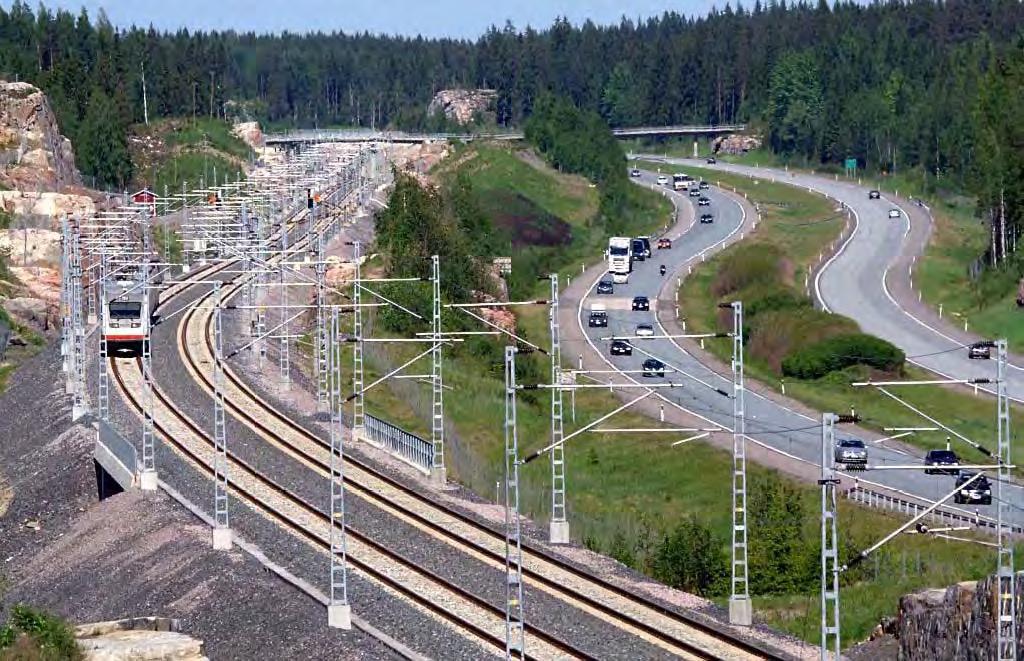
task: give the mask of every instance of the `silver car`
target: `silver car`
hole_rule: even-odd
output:
[[[868,453],[863,441],[856,439],[842,439],[837,442],[835,448],[834,456],[836,464],[841,464],[847,467],[854,466],[862,466],[866,464]]]

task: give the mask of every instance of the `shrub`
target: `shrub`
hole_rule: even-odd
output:
[[[703,596],[719,595],[724,591],[728,569],[728,562],[721,542],[715,538],[710,529],[699,522],[694,516],[678,525],[671,535],[666,536],[656,552],[653,564],[654,577],[671,586]]]
[[[8,649],[18,644],[19,638],[23,635],[32,641],[37,656],[31,657],[46,660],[74,661],[82,658],[81,652],[77,645],[71,628],[61,619],[20,604],[13,607],[7,626],[0,628],[0,650]],[[18,655],[22,650],[18,650],[13,658],[24,658]]]
[[[859,328],[852,320],[836,315],[831,315],[806,305],[802,307],[760,312],[757,316],[748,319],[750,329],[748,335],[748,352],[751,357],[764,361],[777,373],[782,374],[782,361],[795,351],[812,345],[833,336],[858,332]]]
[[[861,364],[885,371],[895,371],[904,365],[905,355],[901,350],[885,340],[862,333],[853,333],[841,335],[827,339],[797,351],[785,358],[782,362],[783,374],[803,379],[816,379],[836,370],[840,370],[853,365]]]

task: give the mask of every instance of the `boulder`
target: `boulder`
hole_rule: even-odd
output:
[[[4,165],[0,173],[0,181],[8,188],[34,190],[59,190],[67,186],[82,186],[82,177],[75,166],[73,149],[69,140],[61,135],[56,118],[45,94],[33,85],[23,82],[0,82],[0,165]]]
[[[967,660],[980,661],[995,658],[994,610],[996,599],[996,578],[991,576],[983,580],[962,582],[946,588],[922,590],[902,597],[899,604],[898,621],[895,632],[899,640],[899,659]],[[1024,609],[1024,580],[1018,572],[1015,585],[1018,622]],[[1018,627],[1018,648],[1024,643],[1024,627]]]
[[[0,252],[5,253],[9,251],[11,263],[16,266],[29,265],[58,265],[61,257],[61,235],[57,232],[50,230],[30,228],[20,229],[0,230]]]
[[[0,207],[6,212],[15,216],[27,216],[34,219],[51,220],[65,215],[72,216],[88,217],[94,215],[96,210],[96,204],[89,196],[67,193],[29,191],[19,190],[2,190],[0,194]]]
[[[87,661],[206,661],[202,641],[180,632],[180,623],[173,619],[148,617],[82,625],[76,628],[75,633],[77,643]]]
[[[490,109],[497,96],[496,90],[490,89],[448,89],[437,92],[428,106],[427,113],[431,116],[441,113],[448,119],[462,125],[471,123],[477,113],[483,113]]]
[[[759,149],[762,145],[762,140],[760,136],[736,134],[731,134],[727,136],[722,136],[715,139],[712,144],[712,151],[715,153],[734,154],[740,154]]]
[[[49,305],[45,300],[26,297],[18,297],[5,300],[2,304],[7,313],[23,324],[39,330],[44,330],[48,328],[47,317],[49,310]]]
[[[261,149],[264,145],[264,135],[258,122],[253,121],[249,122],[242,122],[234,124],[231,133],[255,150]]]

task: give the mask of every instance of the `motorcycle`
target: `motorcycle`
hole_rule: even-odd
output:
[[[660,275],[664,276],[666,273],[666,267],[663,265],[661,265],[659,269],[660,273]]]

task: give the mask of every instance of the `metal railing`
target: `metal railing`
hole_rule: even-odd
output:
[[[432,450],[431,442],[367,413],[364,417],[365,440],[381,449],[413,466],[427,475],[430,474]]]
[[[871,508],[882,509],[912,517],[919,514],[931,504],[869,489],[865,489],[857,486],[842,493],[846,499]],[[980,514],[980,512],[949,506],[943,506],[933,511],[929,516],[932,521],[950,525],[970,525],[981,528],[995,529],[996,523],[994,519]],[[1004,524],[1013,535],[1024,535],[1024,527],[1018,525]]]

